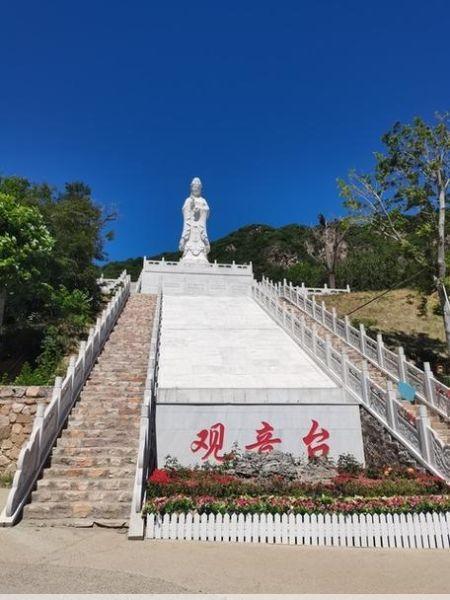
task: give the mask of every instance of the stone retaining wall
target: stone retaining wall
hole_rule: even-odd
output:
[[[51,400],[52,387],[24,386],[0,386],[0,475],[14,474],[18,457],[21,449],[31,432],[38,403],[47,403]]]
[[[405,447],[388,432],[383,425],[362,406],[360,406],[360,411],[362,432],[366,465],[367,467],[380,468],[388,466],[397,467],[410,467],[423,468],[410,454]]]

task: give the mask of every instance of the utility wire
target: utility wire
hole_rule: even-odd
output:
[[[380,294],[378,295],[347,313],[347,317],[364,307],[370,304],[376,300],[384,296],[395,289],[404,284],[410,281],[415,278],[423,272],[429,268],[425,266],[423,269],[411,276],[397,283]]]

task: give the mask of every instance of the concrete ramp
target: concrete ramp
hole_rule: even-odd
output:
[[[327,404],[343,402],[341,390],[277,324],[249,297],[165,296],[163,302],[158,402],[183,403],[189,402],[198,403],[278,403]]]

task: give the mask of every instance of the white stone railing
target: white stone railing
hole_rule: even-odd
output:
[[[0,517],[0,526],[8,526],[13,525],[17,522],[24,504],[31,493],[37,479],[43,468],[61,430],[103,347],[121,312],[130,292],[130,278],[124,271],[117,281],[119,289],[98,318],[95,327],[91,328],[87,341],[81,342],[78,357],[71,357],[65,378],[56,377],[51,401],[47,406],[40,404],[37,411],[31,436],[20,452],[16,471],[6,505]]]
[[[142,517],[142,510],[144,502],[148,475],[154,466],[152,462],[155,456],[154,439],[154,413],[156,400],[157,378],[159,359],[159,351],[162,311],[162,291],[157,298],[151,336],[147,374],[143,403],[141,407],[139,442],[130,518],[128,535],[128,539],[144,539],[144,521]]]
[[[162,517],[154,514],[147,515],[146,539],[260,543],[314,546],[369,547],[388,548],[414,548],[429,549],[450,547],[450,513],[438,513],[379,514],[352,514],[346,515],[337,513],[296,515],[292,514],[217,514],[180,513],[166,514]]]
[[[326,283],[322,288],[314,287],[306,287],[303,281],[298,288],[303,295],[333,295],[337,294],[350,293],[352,288],[348,285],[344,288],[330,288]],[[286,279],[284,280],[283,285],[287,285]]]
[[[265,278],[261,284],[269,294],[286,299],[306,313],[318,323],[340,338],[347,344],[355,349],[367,360],[379,369],[395,383],[406,382],[414,388],[417,401],[426,405],[434,412],[446,420],[450,420],[450,388],[437,380],[431,370],[429,363],[424,363],[424,370],[420,369],[406,359],[404,349],[400,346],[395,353],[384,346],[382,335],[378,334],[376,340],[367,334],[363,323],[357,329],[351,325],[349,317],[338,318],[334,306],[331,311],[327,310],[324,302],[318,303],[314,297],[310,298],[302,292],[301,288],[286,283],[274,284]]]
[[[200,266],[204,269],[209,269],[209,271],[216,273],[230,272],[235,273],[252,273],[252,263],[246,264],[238,264],[233,261],[231,264],[227,264],[217,263],[217,261],[210,263],[200,263],[200,264],[176,261],[167,261],[163,258],[161,261],[150,260],[144,257],[143,268],[145,270],[147,266],[153,271],[183,270],[196,269]]]
[[[283,305],[279,303],[279,297],[270,286],[264,283],[257,283],[252,288],[252,296],[266,311],[321,367],[328,375],[342,387],[347,397],[363,405],[370,413],[376,417],[393,436],[403,444],[413,457],[435,474],[446,480],[450,480],[450,447],[441,440],[430,426],[425,405],[420,403],[418,417],[413,417],[398,401],[392,383],[388,382],[386,391],[370,378],[367,366],[360,368],[349,360],[345,351],[339,352],[332,346],[330,336],[324,339],[318,335],[316,326],[308,327],[304,317],[297,318]]]

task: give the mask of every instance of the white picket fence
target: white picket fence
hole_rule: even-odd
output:
[[[17,522],[24,504],[29,496],[38,477],[42,470],[59,434],[103,347],[121,312],[130,292],[130,277],[124,271],[116,282],[117,289],[116,293],[97,320],[95,327],[91,328],[87,341],[81,342],[78,356],[71,358],[65,378],[56,377],[51,401],[46,408],[42,403],[38,407],[30,438],[22,448],[18,459],[17,468],[5,508],[0,516],[0,526],[12,526]]]
[[[436,379],[430,368],[429,363],[424,363],[424,370],[419,368],[406,358],[404,350],[401,346],[394,352],[385,347],[381,333],[375,339],[368,335],[363,324],[356,328],[351,325],[349,317],[338,318],[335,307],[328,311],[324,302],[317,302],[314,297],[308,297],[303,288],[294,286],[286,282],[275,284],[265,278],[259,285],[263,287],[267,293],[286,299],[303,311],[318,323],[343,340],[347,344],[360,352],[362,356],[383,372],[395,383],[402,381],[407,383],[414,388],[417,400],[426,405],[434,412],[445,419],[450,419],[450,388]]]
[[[176,513],[162,516],[147,514],[146,539],[280,544],[310,546],[336,546],[357,547],[441,549],[450,547],[450,513],[389,514],[377,515],[354,514],[350,515],[332,514],[295,515],[290,514],[220,514]]]

